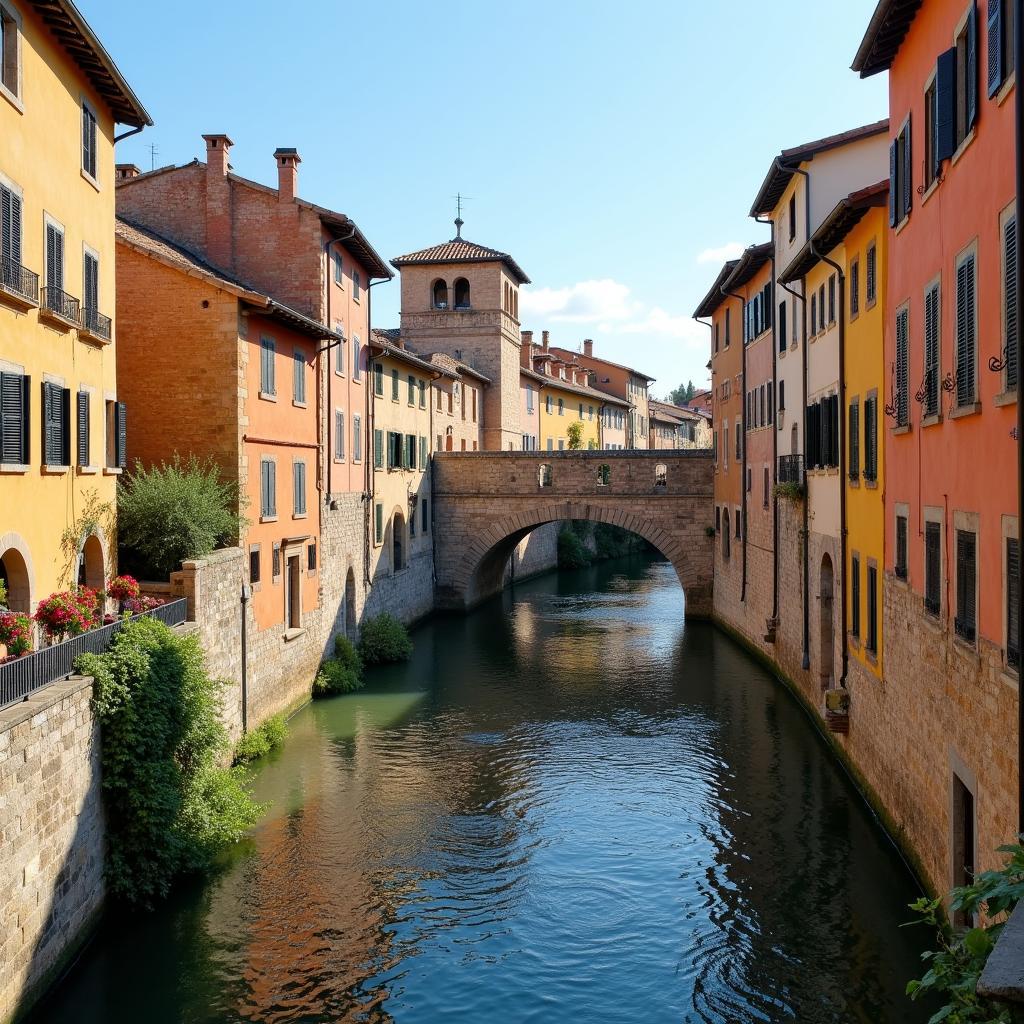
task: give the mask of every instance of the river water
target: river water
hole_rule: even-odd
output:
[[[57,1024],[368,1021],[402,1024],[560,1022],[913,1022],[928,1018],[902,994],[928,934],[901,926],[918,891],[912,878],[795,699],[729,639],[705,624],[683,625],[683,593],[668,563],[639,558],[528,582],[464,618],[439,618],[416,631],[413,661],[371,673],[366,692],[312,704],[293,718],[288,744],[259,768],[256,794],[272,806],[253,836],[213,878],[184,885],[154,914],[111,913],[98,937],[40,1015]]]

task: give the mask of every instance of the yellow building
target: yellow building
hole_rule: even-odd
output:
[[[620,408],[627,414],[630,408],[629,403],[588,386],[589,371],[577,363],[558,358],[546,348],[534,349],[532,355],[533,369],[542,375],[543,383],[539,391],[539,450],[544,451],[570,450],[569,427],[575,423],[581,424],[580,447],[586,450],[596,450],[602,448],[601,437],[602,411],[606,406]]]
[[[116,545],[109,528],[118,476],[124,465],[126,411],[117,398],[114,343],[115,275],[114,142],[117,123],[140,129],[152,121],[74,5],[63,0],[46,4],[0,0],[0,242],[0,386],[3,414],[0,424],[0,571],[12,610],[30,612],[43,596],[78,581],[100,587],[108,576]]]

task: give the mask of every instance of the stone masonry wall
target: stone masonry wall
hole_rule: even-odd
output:
[[[83,943],[99,913],[104,897],[103,862],[105,831],[100,795],[99,726],[91,711],[92,679],[77,677],[42,688],[30,698],[0,712],[0,988],[0,1022],[23,1015]]]
[[[504,582],[506,586],[514,582],[520,582],[557,568],[557,548],[560,523],[552,523],[535,528],[515,548],[505,570]]]

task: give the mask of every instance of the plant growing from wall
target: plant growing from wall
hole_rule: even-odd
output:
[[[96,489],[89,489],[85,494],[85,504],[82,512],[70,526],[62,533],[60,543],[61,552],[65,560],[63,575],[70,585],[78,581],[78,561],[85,539],[92,535],[115,536],[117,525],[115,509],[113,503],[101,501]]]
[[[365,621],[362,627],[358,652],[364,665],[370,665],[392,663],[408,660],[412,655],[413,645],[405,626],[389,613],[383,613]]]
[[[118,525],[121,548],[144,577],[166,579],[185,560],[204,557],[219,546],[236,543],[245,522],[239,512],[240,500],[237,484],[222,479],[219,467],[212,460],[202,461],[193,456],[186,462],[176,455],[174,460],[148,469],[137,461],[130,476],[118,484]]]
[[[313,690],[313,697],[322,697],[348,693],[362,688],[364,684],[362,677],[362,658],[350,641],[344,635],[338,635],[335,640],[335,656],[328,659],[322,664],[314,681]]]
[[[977,994],[977,984],[989,955],[1004,927],[1009,914],[1024,897],[1024,845],[1000,846],[999,851],[1008,855],[1004,865],[998,870],[979,873],[971,885],[955,888],[950,893],[950,909],[954,912],[962,912],[969,920],[982,913],[988,923],[955,933],[950,930],[944,916],[942,900],[923,897],[911,905],[921,922],[936,930],[939,948],[921,955],[929,967],[923,978],[908,982],[907,992],[913,1000],[925,997],[942,999],[945,1003],[930,1019],[930,1024],[1018,1024],[1024,1017],[1004,1004]]]
[[[288,727],[283,714],[277,714],[268,719],[256,728],[246,733],[235,746],[233,764],[242,765],[260,759],[282,745],[287,737]]]
[[[563,527],[559,533],[557,545],[557,563],[559,568],[572,569],[581,568],[591,564],[591,556],[579,534],[571,527]]]
[[[583,434],[584,426],[582,422],[577,420],[569,424],[567,428],[567,446],[569,450],[581,450],[583,447]]]
[[[140,618],[125,625],[114,637],[106,654],[80,656],[75,669],[95,679],[93,704],[101,726],[102,783],[109,834],[108,883],[112,894],[145,907],[166,896],[175,878],[184,872],[207,868],[225,847],[241,840],[263,810],[251,799],[242,770],[223,766],[230,743],[220,717],[222,684],[207,675],[197,634],[179,634],[153,618]]]
[[[775,497],[796,503],[804,499],[806,492],[804,485],[796,482],[782,482],[774,485],[773,492]]]

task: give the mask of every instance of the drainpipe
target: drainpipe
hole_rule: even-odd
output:
[[[842,671],[839,686],[846,688],[848,668],[847,621],[848,613],[847,585],[847,482],[845,358],[845,328],[846,322],[845,275],[841,266],[818,250],[812,237],[810,241],[810,252],[838,273],[839,321],[839,408],[838,417],[840,462],[839,467],[840,499],[840,554],[842,569],[840,576],[841,584]]]
[[[1024,0],[1015,0],[1014,34],[1015,72],[1017,83],[1015,91],[1016,139],[1015,161],[1016,179],[1016,293],[1018,297],[1024,294],[1024,246],[1021,220],[1024,209],[1024,140],[1021,135],[1024,122],[1024,79]],[[1018,545],[1024,540],[1020,527],[1024,520],[1024,387],[1021,383],[1019,367],[1024,346],[1024,328],[1018,315],[1016,327],[1016,347],[1018,364],[1017,439],[1018,474]],[[1018,665],[1018,778],[1019,813],[1018,832],[1024,834],[1024,694],[1020,682],[1024,672]],[[1024,650],[1024,616],[1019,615],[1017,649]],[[1018,595],[1024,593],[1024,570],[1018,557],[1019,574],[1018,581]]]
[[[147,125],[140,125],[138,126],[120,134],[121,135],[115,135],[113,141],[115,144],[137,134],[141,133]]]
[[[748,456],[746,432],[748,428],[747,418],[746,359],[746,349],[748,342],[745,331],[746,320],[742,315],[747,301],[737,293],[727,292],[724,283],[720,289],[722,296],[738,299],[741,304],[741,372],[742,390],[741,403],[743,427],[742,433],[741,466],[741,501],[742,543],[741,602],[745,603],[747,579],[747,536],[748,532],[747,515],[747,460]]]
[[[772,438],[772,466],[771,479],[775,481],[778,453],[778,436],[777,421],[778,417],[777,394],[777,356],[778,350],[776,332],[778,326],[775,313],[777,285],[776,276],[775,241],[775,224],[773,220],[759,217],[753,217],[756,223],[769,225],[771,235],[771,262],[772,306],[770,312],[772,331],[772,396],[774,415]],[[779,583],[778,538],[778,499],[773,489],[772,513],[773,527],[773,596],[772,619],[777,621],[778,613]]]
[[[247,635],[247,615],[248,603],[251,597],[251,586],[247,583],[243,583],[240,596],[241,604],[241,724],[243,736],[247,733],[247,684],[248,680]]]
[[[367,326],[368,336],[366,344],[367,358],[367,371],[364,387],[365,416],[367,424],[367,451],[364,458],[364,500],[367,510],[364,516],[364,586],[369,586],[371,582],[370,564],[371,558],[371,517],[374,513],[373,502],[375,495],[374,455],[375,405],[375,385],[372,337],[372,288],[392,278],[380,278],[368,281],[366,289],[367,307]]]
[[[434,412],[435,404],[432,389],[432,384],[441,377],[442,373],[436,372],[430,379],[428,405],[429,422],[428,453],[431,449],[434,441]],[[436,512],[434,480],[434,459],[430,456],[429,467],[430,515],[433,523],[433,518]],[[436,588],[436,529],[431,528],[431,537],[432,563],[433,567],[432,580]]]

